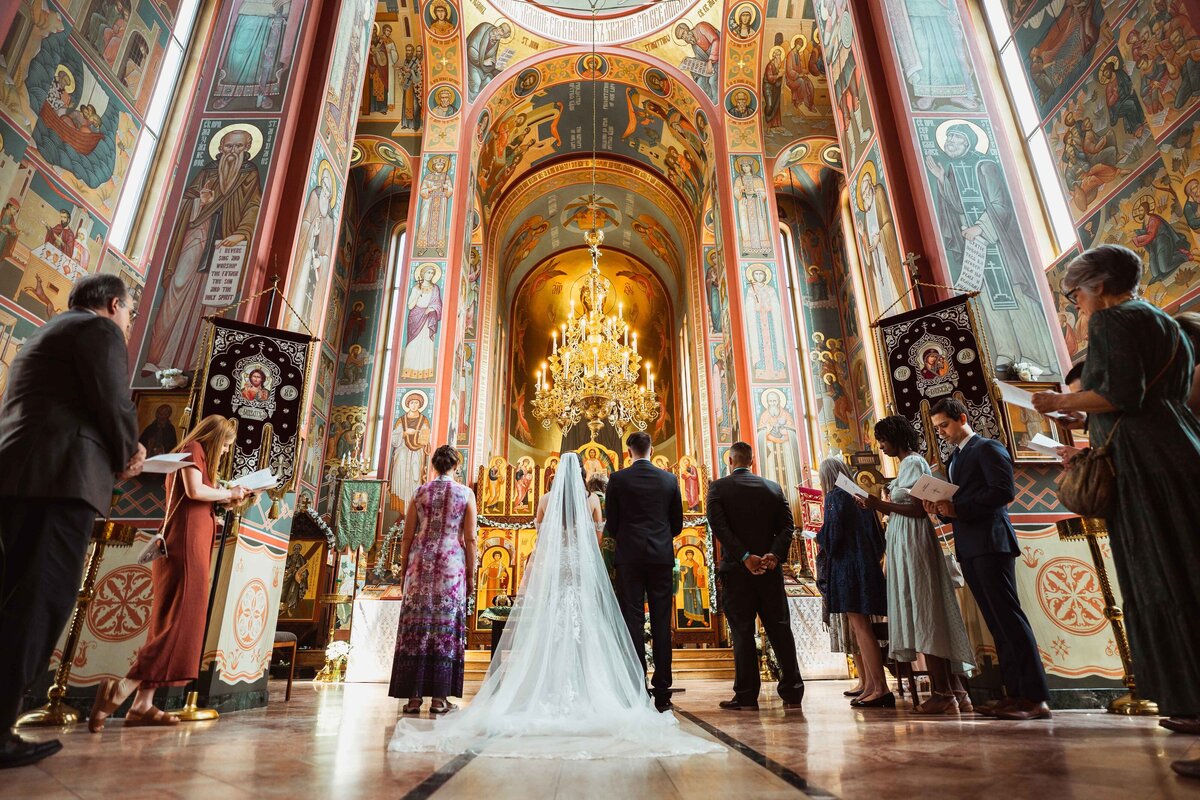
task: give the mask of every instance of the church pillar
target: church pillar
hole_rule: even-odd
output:
[[[157,388],[154,368],[195,369],[204,317],[239,302],[225,317],[322,335],[341,211],[344,206],[357,87],[361,85],[368,33],[374,6],[369,0],[318,0],[269,6],[225,4],[220,11],[203,57],[202,79],[184,127],[181,164],[168,188],[139,323],[130,341],[139,342],[134,388]],[[279,610],[284,564],[290,533],[294,493],[284,497],[281,519],[268,519],[268,498],[247,512],[236,535],[227,538],[204,650],[207,664],[200,683],[202,703],[225,708],[246,708],[266,703],[266,671]],[[161,486],[147,482],[126,500],[129,516],[161,516]],[[258,297],[276,278],[294,313],[278,298]],[[316,349],[306,385],[307,396],[321,358]],[[305,450],[304,431],[298,440],[297,456]]]

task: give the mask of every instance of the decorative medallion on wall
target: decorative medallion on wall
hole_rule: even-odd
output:
[[[117,568],[106,575],[96,584],[86,618],[88,629],[98,639],[108,642],[120,642],[136,637],[149,626],[152,597],[152,583],[151,570],[141,565],[129,565]]]
[[[1108,626],[1109,621],[1105,614],[1105,605],[1099,577],[1093,566],[1078,559],[1067,557],[1057,557],[1046,562],[1039,571],[1035,582],[1040,606],[1048,619],[1063,630],[1076,635],[1092,635]]]

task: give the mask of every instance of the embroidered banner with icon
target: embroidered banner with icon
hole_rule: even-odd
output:
[[[282,486],[287,484],[294,474],[305,401],[311,352],[314,341],[310,336],[217,317],[210,322],[201,368],[196,377],[198,397],[193,423],[213,413],[238,420],[238,431],[234,451],[232,476],[239,476],[258,469],[265,431],[270,429],[268,465]]]
[[[877,324],[882,365],[886,383],[895,412],[909,419],[916,427],[926,444],[925,453],[929,457],[928,446],[937,441],[934,431],[927,424],[928,408],[944,397],[955,397],[966,404],[969,421],[975,430],[984,436],[1003,440],[1003,430],[989,388],[990,365],[968,296],[961,295],[945,301],[881,319]],[[950,453],[948,447],[938,442],[942,463]]]
[[[338,547],[369,550],[374,543],[381,504],[383,481],[373,480],[342,480],[339,486],[339,496],[334,527],[336,532]]]

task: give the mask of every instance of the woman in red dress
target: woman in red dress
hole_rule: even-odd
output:
[[[102,730],[105,721],[130,695],[135,695],[124,726],[173,726],[180,721],[152,705],[156,688],[183,685],[197,677],[209,592],[209,570],[216,525],[214,504],[242,501],[248,494],[242,487],[215,488],[215,473],[222,458],[235,440],[235,421],[216,415],[205,417],[174,451],[189,454],[192,464],[166,477],[166,500],[167,516],[163,531],[167,557],[152,562],[153,600],[148,637],[126,677],[119,681],[108,679],[101,684],[88,726],[93,733]]]

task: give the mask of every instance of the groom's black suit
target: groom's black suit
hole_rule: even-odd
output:
[[[651,683],[657,704],[669,701],[672,680],[671,669],[672,645],[671,620],[673,601],[674,538],[682,532],[683,510],[680,490],[675,476],[652,465],[648,459],[639,459],[630,466],[611,475],[605,496],[606,528],[616,543],[614,558],[618,602],[637,653],[645,671],[644,626],[644,606],[648,603],[655,668]]]
[[[761,684],[755,640],[755,617],[759,618],[780,666],[779,696],[787,703],[801,703],[804,691],[781,568],[777,566],[759,575],[753,574],[744,564],[745,557],[772,554],[781,565],[787,559],[795,523],[780,485],[754,474],[747,468],[737,468],[730,475],[710,483],[707,502],[709,524],[722,549],[722,558],[718,570],[722,585],[723,606],[730,631],[735,664],[734,699],[745,705],[757,704]]]

